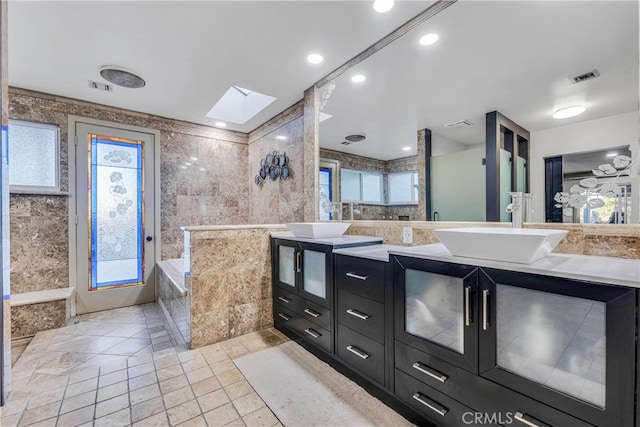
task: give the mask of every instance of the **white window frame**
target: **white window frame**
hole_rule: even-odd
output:
[[[417,195],[418,199],[414,199],[415,193],[414,189],[416,185],[419,185],[419,175],[417,170],[409,170],[411,171],[406,171],[391,173],[389,173],[387,177],[388,187],[388,195],[389,201],[388,205],[418,205],[419,203],[419,191]],[[411,177],[411,200],[403,201],[392,201],[392,195],[391,176],[398,175],[404,175],[409,173]]]
[[[340,173],[342,175],[342,172],[347,172],[356,173],[359,175],[360,187],[360,198],[355,200],[347,199],[342,199],[341,202],[348,202],[361,203],[375,205],[384,205],[384,177],[383,173],[375,171],[355,170],[351,169],[341,168]],[[380,201],[363,200],[363,180],[362,178],[363,174],[375,175],[380,177],[380,189],[379,187]],[[342,189],[342,185],[343,181],[341,176],[340,191],[341,197],[343,193]]]
[[[55,186],[20,185],[10,184],[10,193],[27,193],[37,194],[60,193],[60,128],[56,125],[40,123],[22,120],[9,120],[9,142],[11,139],[11,126],[13,125],[36,128],[41,128],[55,131],[56,144],[55,149],[55,157],[54,161],[55,167]],[[9,150],[8,154],[9,160],[9,168],[16,166],[11,158],[11,150]]]

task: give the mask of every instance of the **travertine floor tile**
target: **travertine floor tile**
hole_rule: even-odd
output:
[[[28,425],[57,416],[62,401],[55,402],[33,408],[34,409],[27,409],[24,413],[19,425],[24,426]]]
[[[196,400],[194,399],[173,408],[167,410],[167,415],[172,426],[176,426],[201,414],[200,408]]]
[[[162,411],[163,412],[157,413],[157,414],[133,423],[133,427],[165,427],[169,425],[169,423],[166,412]]]
[[[176,377],[160,382],[160,388],[162,393],[165,394],[178,389],[189,385],[187,379],[185,375],[181,375]]]
[[[164,381],[168,379],[173,378],[180,375],[184,373],[181,364],[176,364],[160,369],[156,371],[157,375],[158,381]]]
[[[191,387],[196,397],[198,397],[208,393],[212,391],[218,390],[221,386],[221,385],[215,376],[210,377],[192,384],[191,383]]]
[[[73,411],[88,406],[96,404],[96,390],[91,390],[78,395],[64,399],[61,406],[60,411],[61,414]]]
[[[129,387],[130,391],[134,390],[151,385],[156,384],[158,381],[155,373],[149,373],[129,380]]]
[[[97,389],[98,381],[98,376],[92,378],[69,385],[66,389],[65,398],[71,397]]]
[[[238,412],[242,417],[266,405],[259,396],[254,392],[253,392],[234,400],[233,403]]]
[[[201,427],[206,426],[206,422],[203,416],[201,415],[198,416],[178,425],[180,427]]]
[[[126,394],[98,403],[96,407],[95,417],[98,418],[114,413],[122,409],[129,407],[129,398],[128,394]]]
[[[131,417],[130,412],[128,407],[117,412],[96,419],[94,423],[94,427],[118,427],[129,426],[131,423]]]
[[[271,427],[279,422],[276,416],[272,413],[270,409],[265,406],[242,417],[243,421],[247,426],[256,427]]]
[[[205,413],[204,416],[209,426],[222,426],[240,418],[239,414],[234,407],[232,403],[228,403],[220,407],[211,411]]]
[[[225,392],[226,392],[230,399],[234,400],[251,392],[254,391],[250,384],[246,380],[242,380],[234,383],[230,385],[224,387]]]
[[[60,415],[57,421],[57,425],[68,427],[72,427],[80,425],[85,423],[92,422],[94,418],[95,405],[90,405]]]
[[[130,392],[130,404],[132,405],[160,396],[160,392],[159,385],[156,383]]]
[[[217,375],[218,379],[223,386],[227,386],[245,378],[240,371],[236,368],[223,372]]]
[[[143,402],[142,402],[131,407],[131,421],[134,423],[138,421],[142,420],[151,416],[165,411],[163,400],[161,396],[159,396]]]
[[[118,371],[104,375],[100,375],[98,384],[99,388],[103,388],[110,385],[123,381],[127,381],[127,370]]]
[[[195,398],[195,397],[190,387],[187,386],[170,392],[163,395],[163,399],[167,410],[174,407],[182,404],[186,402]]]
[[[62,400],[65,391],[65,387],[50,391],[46,391],[42,393],[35,395],[31,398],[27,406],[27,409],[30,409]]]
[[[99,402],[110,399],[117,396],[124,394],[128,392],[128,381],[123,381],[118,383],[107,386],[99,389],[97,395],[97,401]]]
[[[197,399],[201,407],[203,412],[208,412],[221,406],[229,402],[230,401],[224,390],[220,389],[202,396]]]
[[[207,366],[206,361],[204,366],[200,368],[186,373],[189,383],[192,384],[206,379],[214,376],[212,370]]]

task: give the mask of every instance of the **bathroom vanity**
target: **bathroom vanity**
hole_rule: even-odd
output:
[[[325,301],[311,301],[330,311],[329,324],[320,325],[315,317],[301,327],[290,322],[297,317],[304,319],[304,309],[298,305],[295,311],[278,302],[281,296],[298,302],[305,296],[298,291],[282,294],[282,268],[293,271],[296,265],[281,264],[280,248],[309,243],[272,239],[275,326],[313,343],[319,352],[345,368],[357,378],[364,378],[391,398],[401,402],[435,425],[456,426],[467,424],[550,426],[636,426],[637,330],[638,289],[640,285],[640,261],[603,257],[553,254],[529,265],[452,256],[441,244],[410,247],[382,245],[371,247],[334,248],[324,253]],[[324,341],[314,338],[305,329],[323,333]],[[282,312],[291,319],[283,321]]]

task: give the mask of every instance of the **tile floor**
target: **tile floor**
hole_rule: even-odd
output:
[[[164,323],[161,311],[155,303],[86,315],[78,316],[70,326],[37,334],[14,365],[12,372],[12,390],[8,401],[2,409],[1,425],[5,427],[16,426],[194,426],[276,426],[281,424],[235,366],[232,359],[278,345],[289,339],[275,329],[265,330],[194,350],[176,347]]]

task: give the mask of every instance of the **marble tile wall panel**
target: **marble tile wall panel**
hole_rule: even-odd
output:
[[[298,117],[252,142],[248,147],[248,172],[246,176],[250,176],[249,207],[249,213],[248,224],[268,224],[304,221],[304,209],[305,205],[304,182],[305,177],[303,157],[304,153],[303,146],[304,142],[303,137],[304,129],[302,117]],[[254,178],[259,172],[260,160],[273,151],[284,153],[289,157],[289,163],[291,174],[289,178],[285,180],[280,179],[272,180],[268,178],[260,185],[255,185]],[[286,139],[277,139],[278,135]]]
[[[527,223],[524,228],[539,228],[568,230],[568,233],[553,251],[557,253],[609,256],[632,259],[640,259],[640,225],[619,225],[563,224]],[[510,223],[438,222],[414,221],[409,222],[401,221],[354,221],[345,234],[382,237],[386,244],[402,245],[402,226],[409,226],[413,228],[413,245],[419,245],[439,242],[431,231],[440,228],[471,227],[510,227]]]
[[[12,87],[9,92],[9,118],[59,125],[61,138],[60,157],[61,191],[69,191],[68,154],[68,116],[72,115],[97,119],[129,125],[160,130],[161,170],[161,223],[162,259],[181,257],[183,248],[180,225],[246,223],[248,218],[247,196],[249,187],[247,163],[248,138],[246,134],[106,106]],[[186,169],[180,169],[192,157],[198,158],[197,166]],[[178,199],[177,190],[183,192]]]
[[[265,227],[265,228],[198,231],[191,231],[191,341],[192,349],[262,329],[271,325],[273,321],[271,311],[271,279],[270,232],[287,230],[283,226]]]
[[[69,287],[69,253],[68,230],[68,196],[18,195],[13,193],[10,198],[10,213],[11,217],[10,230],[10,252],[12,292],[14,294],[50,289],[64,288]]]
[[[40,331],[58,328],[66,326],[66,315],[67,309],[66,304],[66,300],[53,301],[28,305],[15,306],[11,308],[11,333],[12,339],[33,336]]]

